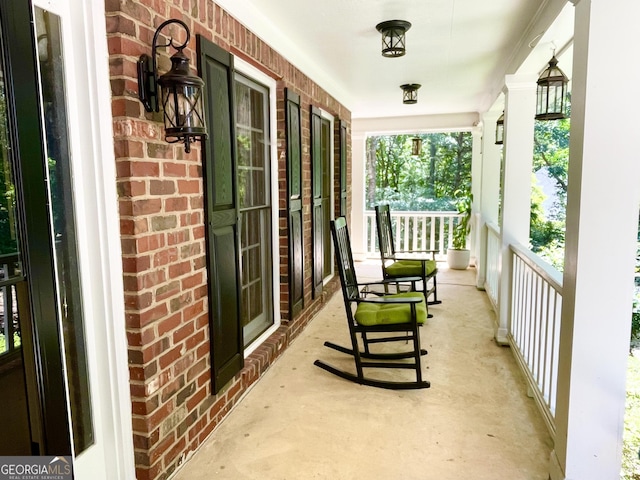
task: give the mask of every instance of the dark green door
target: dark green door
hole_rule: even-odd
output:
[[[53,254],[52,230],[47,183],[47,167],[36,62],[32,12],[29,1],[11,0],[0,3],[0,43],[1,47],[0,80],[0,328],[0,421],[3,430],[0,439],[0,455],[72,454],[63,363],[61,351]]]

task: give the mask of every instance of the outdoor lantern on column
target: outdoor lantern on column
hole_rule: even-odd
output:
[[[558,62],[554,54],[547,67],[540,76],[537,82],[537,95],[536,120],[554,120],[566,118],[566,100],[568,79],[561,69],[556,66]]]
[[[502,145],[504,141],[504,112],[503,112],[496,122],[495,143],[497,145]]]
[[[148,112],[158,112],[161,104],[163,108],[164,116],[165,140],[169,143],[183,142],[186,153],[190,153],[190,144],[195,141],[201,141],[207,136],[204,113],[203,91],[204,85],[202,79],[190,73],[189,60],[183,52],[190,40],[190,32],[186,24],[182,20],[173,19],[163,22],[157,29],[153,38],[151,58],[145,54],[141,55],[138,64],[138,91],[140,100]],[[159,47],[172,47],[177,51],[171,58],[172,65],[170,70],[158,78],[157,65],[157,40],[162,29],[173,22],[179,25],[187,32],[185,42],[179,45],[174,44],[174,39],[170,37],[169,42]]]
[[[414,137],[413,139],[412,137],[412,156],[419,156],[421,152],[422,146],[422,139],[418,137]]]
[[[419,84],[406,84],[399,86],[403,91],[403,104],[416,104],[418,99],[417,90],[422,86]]]
[[[406,51],[405,44],[405,34],[411,26],[411,22],[400,20],[392,20],[382,22],[376,25],[376,29],[382,34],[382,56],[387,57],[399,57],[405,55]]]

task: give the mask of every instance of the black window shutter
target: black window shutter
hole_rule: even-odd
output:
[[[303,190],[302,173],[301,130],[300,99],[299,95],[287,89],[286,94],[286,107],[287,159],[287,174],[288,178],[287,187],[288,219],[289,253],[289,318],[293,319],[302,309],[304,304],[304,281],[303,222],[302,195]]]
[[[345,121],[340,121],[340,216],[347,216],[347,125]]]
[[[209,301],[209,315],[212,371],[212,392],[216,393],[243,368],[243,339],[240,312],[239,294],[240,290],[238,221],[235,166],[235,132],[233,82],[233,55],[199,35],[197,39],[198,59],[198,70],[205,83],[206,121],[209,135],[203,145],[203,157],[207,254]]]
[[[324,234],[323,229],[324,221],[322,199],[322,176],[323,172],[322,143],[322,121],[320,109],[311,106],[311,153],[312,197],[312,232],[313,270],[312,274],[313,282],[313,293],[314,297],[321,295],[323,284],[324,244],[323,246]]]

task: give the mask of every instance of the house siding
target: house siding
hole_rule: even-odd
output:
[[[334,151],[335,158],[334,195],[337,217],[340,206],[339,119],[345,122],[350,133],[350,112],[312,80],[216,4],[205,0],[194,0],[169,3],[161,0],[105,0],[109,54],[114,138],[121,239],[133,435],[137,479],[166,479],[212,432],[252,385],[280,355],[339,287],[338,279],[332,279],[318,298],[311,298],[311,226],[310,105],[319,107],[336,117]],[[253,65],[277,81],[277,138],[279,205],[279,259],[274,259],[274,268],[279,268],[281,324],[278,330],[246,359],[244,369],[217,395],[211,394],[211,382],[202,165],[200,144],[196,143],[188,155],[180,144],[167,144],[163,138],[162,113],[147,113],[138,99],[137,60],[142,53],[150,54],[153,35],[157,26],[168,18],[179,18],[190,27],[192,38],[185,52],[191,59],[192,69],[196,66],[195,35],[199,34]],[[301,114],[304,194],[304,227],[305,309],[293,319],[289,318],[286,189],[285,87],[301,95]],[[347,186],[351,177],[350,148],[347,153]],[[158,70],[166,72],[168,60],[161,57]],[[167,28],[164,33],[172,32],[184,39],[182,30]]]

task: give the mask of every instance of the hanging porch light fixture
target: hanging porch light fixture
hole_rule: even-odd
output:
[[[400,20],[392,20],[382,22],[376,25],[376,29],[382,34],[382,56],[387,57],[399,57],[405,55],[406,51],[405,42],[405,34],[411,26],[411,22]]]
[[[503,112],[496,122],[495,143],[497,145],[502,145],[504,142],[504,112]]]
[[[403,91],[403,104],[416,104],[418,99],[417,90],[422,86],[419,84],[406,84],[399,86]]]
[[[568,78],[557,65],[558,62],[554,54],[547,67],[540,76],[537,82],[537,93],[536,120],[556,120],[566,118],[566,101]]]
[[[138,62],[138,87],[139,99],[148,112],[158,112],[161,104],[164,112],[165,140],[169,143],[184,142],[185,152],[189,153],[191,143],[195,141],[202,141],[207,136],[204,113],[203,93],[204,83],[202,79],[190,73],[189,60],[183,52],[190,40],[190,30],[182,20],[171,19],[162,23],[157,29],[153,37],[151,57],[145,54],[141,55]],[[174,44],[174,40],[171,36],[167,44],[157,45],[158,36],[163,28],[174,23],[180,25],[186,32],[185,42],[179,45]],[[177,51],[171,58],[172,65],[170,70],[158,78],[157,65],[157,47],[172,47]],[[160,87],[160,96],[157,88]]]
[[[421,152],[422,148],[422,139],[418,137],[414,137],[413,139],[412,137],[412,156],[419,156]]]

